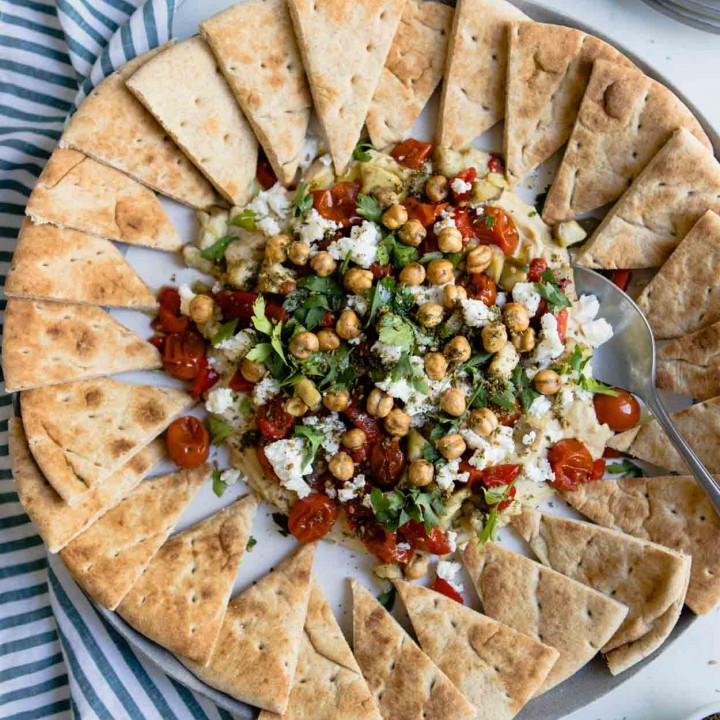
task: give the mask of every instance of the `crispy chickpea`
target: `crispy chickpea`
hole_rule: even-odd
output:
[[[441,252],[446,253],[456,253],[461,251],[463,247],[463,240],[462,235],[458,229],[453,227],[446,227],[441,230],[438,236],[438,247]]]
[[[467,405],[467,399],[465,393],[461,390],[457,388],[448,388],[441,393],[440,406],[444,412],[455,417],[460,417],[465,412]]]
[[[408,471],[408,480],[413,486],[422,487],[427,485],[433,480],[434,474],[434,465],[428,461],[421,459],[411,461]]]
[[[404,437],[410,431],[411,418],[407,413],[397,408],[393,408],[385,419],[384,424],[385,430],[391,435],[397,437]]]
[[[189,306],[190,316],[193,321],[198,324],[204,324],[212,319],[214,311],[214,301],[210,296],[202,294],[197,294],[191,301]]]
[[[299,266],[303,266],[307,264],[310,256],[310,246],[301,241],[293,241],[288,248],[288,257],[292,263]]]
[[[372,194],[378,202],[383,210],[384,210],[399,203],[399,199],[397,193],[389,188],[376,188],[372,190]]]
[[[530,319],[526,307],[519,303],[512,302],[505,305],[503,309],[503,319],[508,329],[512,332],[516,333],[525,331],[529,326]]]
[[[338,348],[340,344],[340,339],[335,331],[328,328],[324,328],[317,333],[317,336],[319,344],[319,350],[322,352],[332,352]]]
[[[468,273],[472,274],[484,272],[490,265],[493,259],[493,251],[488,245],[479,245],[468,253],[466,257],[466,268]]]
[[[389,395],[378,388],[374,388],[370,393],[366,402],[366,408],[368,413],[378,418],[386,418],[394,407],[394,399]]]
[[[265,248],[265,258],[272,263],[284,263],[287,259],[287,255],[291,240],[287,235],[279,234],[268,239]]]
[[[400,282],[407,286],[412,287],[420,285],[423,283],[426,277],[426,272],[424,266],[417,262],[410,262],[400,271],[399,278]]]
[[[532,328],[528,328],[524,331],[519,333],[513,333],[511,336],[512,342],[514,346],[519,353],[526,353],[532,351],[534,348],[536,343],[535,334],[535,330]]]
[[[448,362],[444,355],[437,352],[428,352],[424,358],[424,367],[426,375],[433,380],[441,380],[446,374],[448,367]]]
[[[359,268],[352,268],[346,271],[343,280],[344,287],[351,292],[355,294],[361,295],[372,286],[373,278],[372,271]]]
[[[535,376],[533,382],[536,390],[543,395],[554,395],[561,389],[562,383],[561,377],[554,370],[540,370]]]
[[[298,397],[291,397],[285,403],[285,411],[293,417],[301,417],[305,415],[308,410],[308,407],[302,399]]]
[[[398,236],[401,242],[408,246],[415,247],[419,246],[425,238],[427,234],[427,231],[420,221],[416,219],[410,219],[403,224],[398,233]]]
[[[319,351],[319,341],[317,337],[314,333],[305,331],[293,336],[289,344],[289,349],[292,355],[300,359],[306,359],[313,353]]]
[[[383,214],[381,219],[384,226],[391,230],[397,229],[403,225],[408,221],[408,215],[407,210],[402,204],[395,204],[388,208]]]
[[[426,302],[419,307],[417,314],[417,319],[420,325],[429,328],[435,327],[441,323],[443,318],[444,312],[443,306],[436,303]]]
[[[328,465],[330,471],[335,478],[344,481],[350,480],[353,476],[354,472],[354,464],[351,457],[343,451],[340,451],[331,458]]]
[[[463,287],[459,285],[445,285],[443,292],[443,303],[446,309],[451,309],[458,305],[462,300],[467,299],[467,290]]]
[[[250,382],[255,383],[261,380],[267,373],[267,369],[263,364],[244,358],[242,361],[240,368],[241,374],[243,378]]]
[[[323,403],[325,407],[333,412],[343,412],[350,404],[350,393],[346,390],[341,390],[327,393],[323,396]]]
[[[443,352],[448,361],[457,364],[463,363],[470,359],[472,351],[469,341],[463,335],[458,335],[451,339],[444,347]]]
[[[335,331],[340,338],[347,340],[353,339],[359,336],[361,332],[361,323],[354,311],[347,309],[341,313],[335,327]]]
[[[366,433],[361,429],[351,429],[345,432],[341,436],[340,441],[343,447],[352,450],[358,450],[365,446],[367,439]]]
[[[320,251],[314,256],[310,262],[311,267],[316,274],[321,277],[327,277],[334,273],[337,268],[337,261],[326,251]]]
[[[460,458],[466,449],[466,444],[461,435],[457,433],[453,433],[444,436],[437,441],[436,445],[437,449],[443,457],[450,460]]]
[[[406,578],[412,580],[421,578],[427,574],[429,567],[429,557],[424,554],[416,552],[408,563],[404,567],[404,574]]]
[[[507,344],[508,338],[506,327],[501,323],[492,323],[482,328],[481,335],[484,349],[488,352],[493,353],[498,353]]]
[[[443,285],[454,280],[454,268],[450,260],[440,259],[430,261],[427,268],[427,278],[429,282],[435,285]]]
[[[481,437],[486,437],[490,435],[496,430],[499,425],[499,421],[495,413],[488,408],[481,408],[470,411],[467,420],[467,427]]]
[[[429,200],[434,203],[439,203],[446,199],[449,193],[449,183],[447,178],[443,175],[435,175],[428,179],[425,184],[425,193]]]

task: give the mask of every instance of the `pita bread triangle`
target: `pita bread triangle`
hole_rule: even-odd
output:
[[[664,145],[607,214],[588,242],[577,253],[576,262],[587,267],[611,269],[624,269],[660,267],[696,222],[708,209],[720,213],[720,165],[709,150],[688,130],[681,128]]]
[[[658,620],[667,631],[664,635],[655,637],[654,650],[664,641],[674,625],[685,597],[691,561],[690,557],[644,540],[619,532],[588,523],[526,509],[511,520],[513,526],[529,544],[541,562],[615,599],[628,607],[628,613],[622,625],[602,649],[612,667],[611,657],[614,651],[624,646],[623,655],[629,655],[627,647],[650,633],[656,634]],[[669,609],[675,619],[669,624],[666,613]],[[644,652],[635,661],[642,659],[648,652]]]
[[[174,418],[192,405],[193,399],[185,392],[165,387],[122,383],[109,378],[100,378],[26,391],[21,396],[23,424],[32,454],[48,481],[69,505],[74,505],[83,499],[87,492],[99,485],[162,432]]]
[[[636,302],[645,315],[657,340],[680,337],[710,325],[720,320],[720,280],[715,268],[720,262],[720,216],[708,210],[695,224],[651,281],[643,290]],[[692,282],[688,282],[688,268],[694,268]]]
[[[182,242],[165,211],[153,192],[127,175],[74,150],[58,148],[52,155],[39,178],[26,206],[26,214],[39,224],[49,223],[89,233],[111,240],[149,247],[157,250],[176,251],[182,247]]]
[[[281,716],[263,709],[257,720],[353,720],[382,720],[381,716],[352,653],[334,617],[329,604],[319,585],[315,582],[312,587],[298,660],[287,710]]]
[[[128,79],[126,85],[150,112],[197,167],[230,203],[241,206],[250,199],[256,171],[258,150],[257,142],[251,129],[237,104],[227,83],[221,74],[211,50],[201,37],[194,37],[172,45],[146,63]]]
[[[463,559],[479,595],[485,614],[542,643],[558,650],[559,656],[538,694],[545,692],[565,680],[590,661],[621,625],[627,613],[626,607],[587,586],[492,542],[487,542],[480,550],[475,543],[469,543],[463,553]]]
[[[245,0],[200,23],[200,33],[209,44],[228,83],[261,144],[278,179],[285,185],[293,183],[301,156],[312,107],[312,101],[286,0]]]
[[[692,114],[669,89],[646,76],[638,69],[598,59],[595,63],[562,161],[557,171],[544,205],[542,216],[546,223],[565,221],[603,206],[621,196],[678,127],[687,128],[711,152],[712,146],[699,123]]]
[[[459,603],[429,589],[400,580],[393,581],[407,610],[421,647],[474,706],[476,720],[511,720],[539,690],[559,656],[557,651]]]
[[[5,317],[2,362],[6,392],[14,392],[40,386],[57,384],[126,371],[161,367],[161,358],[156,348],[122,325],[98,307],[15,298],[8,301]]]
[[[474,709],[449,679],[418,646],[377,600],[355,580],[352,580],[353,600],[353,628],[354,654],[383,717],[388,718],[424,718],[428,720],[470,720],[475,717]]]
[[[28,219],[23,222],[9,272],[6,279],[5,292],[10,297],[57,300],[75,303],[130,308],[140,310],[156,310],[157,301],[152,291],[141,279],[116,247],[107,240],[80,232],[51,225],[38,225]]]
[[[503,118],[505,110],[508,49],[508,27],[511,22],[531,19],[506,0],[457,0],[449,45],[438,122],[438,145],[443,148],[459,149],[492,127]]]
[[[626,478],[618,480],[602,480],[581,485],[576,491],[561,494],[577,510],[594,522],[685,553],[692,557],[690,580],[685,602],[695,613],[701,615],[710,612],[720,601],[720,519],[709,500],[691,476],[664,476],[648,478]]]
[[[131,60],[101,82],[85,99],[72,117],[59,143],[61,148],[73,148],[100,162],[123,172],[160,193],[192,207],[202,209],[214,204],[215,194],[212,187],[175,144],[167,136],[162,128],[125,86],[125,82],[136,70],[165,49],[166,44]]]
[[[202,485],[208,480],[210,473],[208,465],[190,470],[185,470],[147,480],[139,484],[133,491],[63,549],[60,555],[72,577],[94,601],[111,610],[115,609],[142,575],[145,569],[166,540],[182,514]]]
[[[441,81],[444,71],[453,13],[453,8],[440,2],[415,0],[408,0],[402,15],[400,23],[367,114],[366,123],[370,138],[375,147],[382,148],[402,140],[409,135],[413,125]]]
[[[244,702],[281,714],[287,709],[303,636],[303,628],[310,595],[312,566],[315,550],[313,543],[301,547],[292,555],[248,589],[231,600],[212,656],[208,665],[186,661],[187,666],[204,682]]]
[[[504,150],[507,178],[513,185],[561,148],[570,137],[595,59],[605,59],[621,65],[633,66],[631,62],[613,47],[599,39],[574,28],[530,22],[515,22],[510,25],[507,98],[505,111]]]
[[[405,4],[405,0],[387,0],[383,2],[356,2],[352,0],[330,0],[320,3],[310,0],[287,0],[302,55],[316,111],[323,127],[337,174],[342,175],[345,171],[360,135]]]

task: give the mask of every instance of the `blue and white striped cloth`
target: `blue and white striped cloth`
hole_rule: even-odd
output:
[[[230,720],[232,716],[173,681],[137,655],[118,634],[107,625],[68,576],[60,560],[47,556],[42,542],[18,500],[11,475],[7,441],[8,420],[13,414],[11,398],[0,393],[0,717],[4,720],[30,720],[47,717],[86,720],[179,720],[189,718]],[[135,56],[169,39],[177,1],[163,0],[0,0],[0,280],[3,286],[27,199],[37,178],[60,137],[67,115],[102,78]],[[0,311],[5,312],[6,300],[1,300]]]

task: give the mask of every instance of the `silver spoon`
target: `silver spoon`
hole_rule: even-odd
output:
[[[596,272],[574,265],[574,278],[577,295],[588,294],[598,297],[600,305],[600,315],[613,326],[613,337],[596,349],[593,361],[593,372],[598,379],[608,384],[622,388],[640,397],[648,407],[663,429],[666,435],[712,503],[716,511],[720,514],[720,485],[708,471],[676,428],[656,389],[656,347],[652,331],[642,312],[629,296],[608,279]]]

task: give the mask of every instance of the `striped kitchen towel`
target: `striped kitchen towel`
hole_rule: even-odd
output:
[[[108,626],[68,576],[58,558],[48,559],[44,547],[18,500],[10,470],[7,440],[8,419],[13,415],[11,396],[0,393],[0,717],[4,720],[30,720],[44,717],[113,720],[178,719],[229,720],[232,716],[168,678],[148,662],[136,656],[124,640]],[[169,39],[176,1],[161,0],[0,0],[0,281],[3,285],[28,197],[39,173],[58,141],[68,114],[101,79],[136,55]],[[0,312],[4,313],[6,302],[3,296]]]

